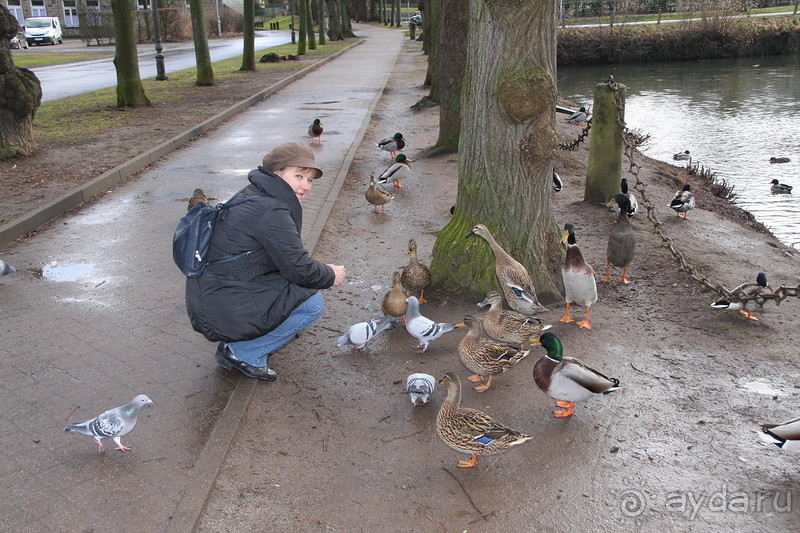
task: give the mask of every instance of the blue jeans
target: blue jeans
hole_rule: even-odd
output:
[[[324,300],[321,293],[317,292],[302,303],[277,327],[265,335],[251,340],[230,342],[228,345],[235,357],[255,367],[262,367],[267,366],[267,359],[269,355],[287,343],[300,331],[306,328],[322,315],[324,308]]]

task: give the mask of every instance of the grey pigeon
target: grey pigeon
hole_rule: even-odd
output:
[[[414,296],[409,296],[406,300],[408,303],[408,309],[405,315],[405,326],[407,331],[413,336],[418,339],[419,343],[416,348],[418,353],[423,353],[427,350],[429,342],[442,336],[443,334],[454,330],[457,326],[451,323],[439,323],[422,316],[419,311],[419,300]]]
[[[0,261],[0,277],[7,275],[10,275],[15,273],[15,268],[1,260]]]
[[[406,382],[407,383],[406,390],[410,397],[411,401],[414,406],[421,406],[429,402],[430,396],[434,389],[436,380],[431,375],[422,373],[415,373],[408,376]]]
[[[382,318],[370,320],[366,322],[358,323],[350,327],[348,331],[338,339],[337,346],[352,345],[352,350],[360,350],[364,348],[365,344],[382,331],[395,327],[401,323],[402,319],[398,317],[386,316]]]
[[[112,438],[117,445],[116,450],[129,451],[130,447],[122,445],[120,439],[131,431],[135,427],[140,409],[145,405],[149,405],[154,402],[146,395],[142,394],[137,396],[127,404],[107,411],[95,418],[76,424],[65,427],[64,432],[74,432],[93,437],[97,443],[99,452],[103,452],[104,448],[101,441],[102,438]]]

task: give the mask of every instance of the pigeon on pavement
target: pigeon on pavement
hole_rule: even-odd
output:
[[[419,343],[416,348],[418,353],[424,353],[428,348],[429,342],[440,337],[445,333],[452,331],[458,326],[452,323],[439,323],[422,316],[419,311],[419,300],[414,296],[409,296],[406,301],[408,302],[408,309],[405,315],[405,326],[407,331],[413,336],[418,339]]]
[[[15,268],[1,260],[0,261],[0,277],[7,275],[10,275],[15,273]]]
[[[99,452],[103,452],[104,448],[101,441],[102,438],[112,438],[117,445],[116,450],[129,451],[130,447],[122,445],[120,439],[131,431],[135,427],[139,411],[143,406],[153,404],[152,400],[146,395],[142,394],[137,396],[127,404],[107,411],[95,418],[76,424],[65,427],[64,432],[74,432],[93,437],[97,443]]]
[[[434,389],[436,380],[431,375],[423,373],[415,373],[408,376],[406,381],[407,385],[406,389],[414,406],[421,406],[430,402],[430,396]]]
[[[400,324],[402,320],[400,318],[391,316],[386,316],[382,318],[370,320],[366,322],[362,322],[351,326],[347,332],[338,339],[337,346],[352,345],[352,350],[360,350],[364,348],[365,344],[382,331],[395,327]]]

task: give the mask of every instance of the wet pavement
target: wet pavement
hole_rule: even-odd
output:
[[[0,248],[0,256],[18,269],[15,276],[0,278],[0,333],[0,374],[2,467],[3,530],[142,531],[190,529],[196,521],[254,383],[217,367],[213,358],[215,346],[189,327],[183,299],[183,277],[171,261],[171,236],[193,190],[198,187],[217,200],[225,200],[246,184],[246,175],[274,145],[288,141],[308,142],[307,127],[316,117],[328,124],[320,145],[312,145],[325,174],[304,202],[304,243],[313,250],[400,49],[404,32],[360,25],[357,33],[367,39],[361,44],[184,147],[91,204],[55,220],[35,236]],[[131,400],[136,394],[147,394],[155,404],[142,410],[136,429],[122,441],[134,450],[122,454],[109,445],[101,455],[90,437],[62,432],[64,425],[85,420]]]

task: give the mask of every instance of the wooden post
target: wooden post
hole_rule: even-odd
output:
[[[622,129],[617,120],[617,110],[614,100],[614,93],[607,83],[596,84],[590,134],[588,166],[584,197],[584,201],[592,203],[607,203],[620,189],[624,144],[622,136]],[[625,85],[618,84],[620,98],[623,108],[621,113],[624,121]]]
[[[412,41],[416,39],[415,32],[416,28],[416,24],[414,22],[410,22],[409,24],[409,28],[410,40],[412,40]]]

